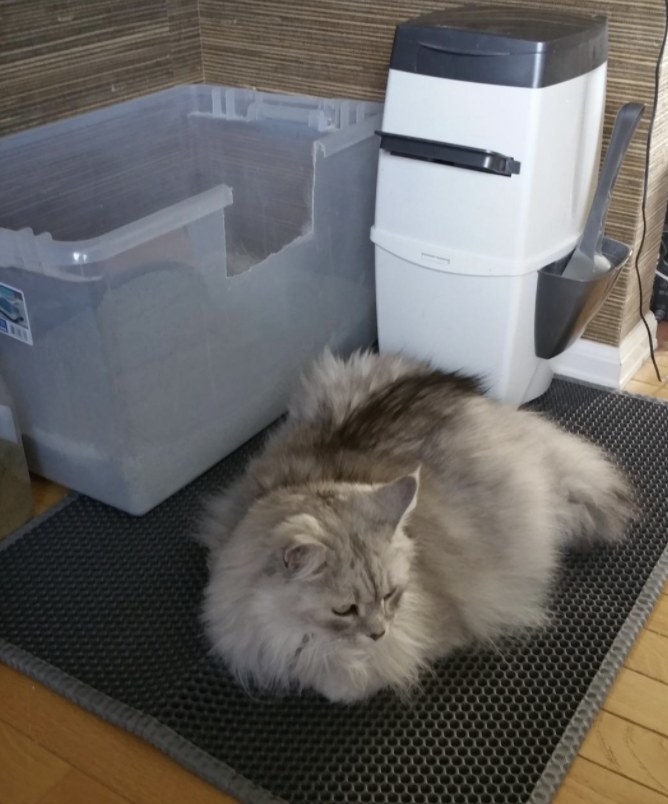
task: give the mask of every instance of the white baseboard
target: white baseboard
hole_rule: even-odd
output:
[[[627,335],[618,347],[602,344],[581,338],[562,354],[550,361],[557,375],[620,390],[632,377],[650,356],[650,352],[647,333],[642,321],[639,321],[632,331]],[[657,322],[653,314],[649,313],[644,317],[650,328],[654,345],[656,345]]]

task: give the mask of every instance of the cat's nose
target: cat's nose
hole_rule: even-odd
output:
[[[372,640],[376,641],[383,637],[386,631],[385,627],[383,629],[374,633],[370,633],[369,635]]]

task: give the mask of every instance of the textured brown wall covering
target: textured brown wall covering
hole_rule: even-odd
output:
[[[433,9],[465,4],[442,0],[198,0],[125,0],[0,0],[0,134],[6,133],[177,84],[202,81],[288,92],[382,100],[394,28],[399,21]],[[641,229],[639,214],[649,117],[654,93],[655,67],[666,25],[664,0],[561,0],[559,8],[605,12],[610,17],[610,48],[606,142],[617,107],[627,100],[640,100],[649,107],[622,174],[609,219],[608,233],[637,246]],[[640,262],[644,291],[644,309],[648,307],[657,252],[668,196],[668,108],[666,100],[668,77],[664,69],[661,79],[661,93],[652,143],[647,210],[647,234]],[[638,321],[638,291],[635,274],[628,269],[586,334],[591,339],[611,344],[618,343]],[[491,0],[491,4],[554,8],[554,0]]]
[[[202,81],[202,61],[196,0],[0,0],[0,135],[182,83]]]
[[[382,100],[394,28],[399,21],[434,9],[466,5],[445,0],[301,0],[280,3],[273,0],[199,0],[205,79],[211,82],[252,86],[264,89]],[[608,233],[628,242],[637,242],[640,231],[638,221],[649,119],[654,92],[655,68],[665,29],[665,0],[561,0],[559,8],[608,13],[610,20],[610,49],[607,115],[605,137],[607,141],[616,109],[627,100],[639,100],[647,105],[646,117],[632,147],[617,189],[609,218]],[[647,311],[668,193],[666,140],[668,121],[665,94],[667,78],[664,74],[654,137],[649,178],[650,190],[647,207],[648,231],[640,262],[644,291],[644,307]],[[638,293],[636,275],[627,271],[586,334],[590,339],[616,345],[638,321]],[[491,0],[490,5],[555,8],[554,0]]]

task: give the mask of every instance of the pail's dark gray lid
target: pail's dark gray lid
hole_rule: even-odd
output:
[[[426,75],[472,82],[531,88],[544,87],[565,81],[591,71],[607,60],[607,17],[581,15],[526,8],[502,8],[490,6],[471,6],[426,14],[397,26],[390,65],[392,69]]]

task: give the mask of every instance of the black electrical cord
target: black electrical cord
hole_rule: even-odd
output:
[[[651,359],[657,378],[661,383],[661,375],[656,361],[652,334],[643,312],[644,305],[642,283],[639,265],[640,256],[645,242],[647,226],[646,211],[646,206],[648,191],[648,174],[652,139],[659,94],[659,85],[662,63],[668,35],[668,0],[665,0],[665,15],[664,32],[660,50],[655,67],[655,84],[652,114],[649,123],[649,130],[645,158],[642,203],[641,207],[642,219],[642,233],[639,245],[636,252],[634,266],[638,284],[640,317],[645,327],[648,338]]]

